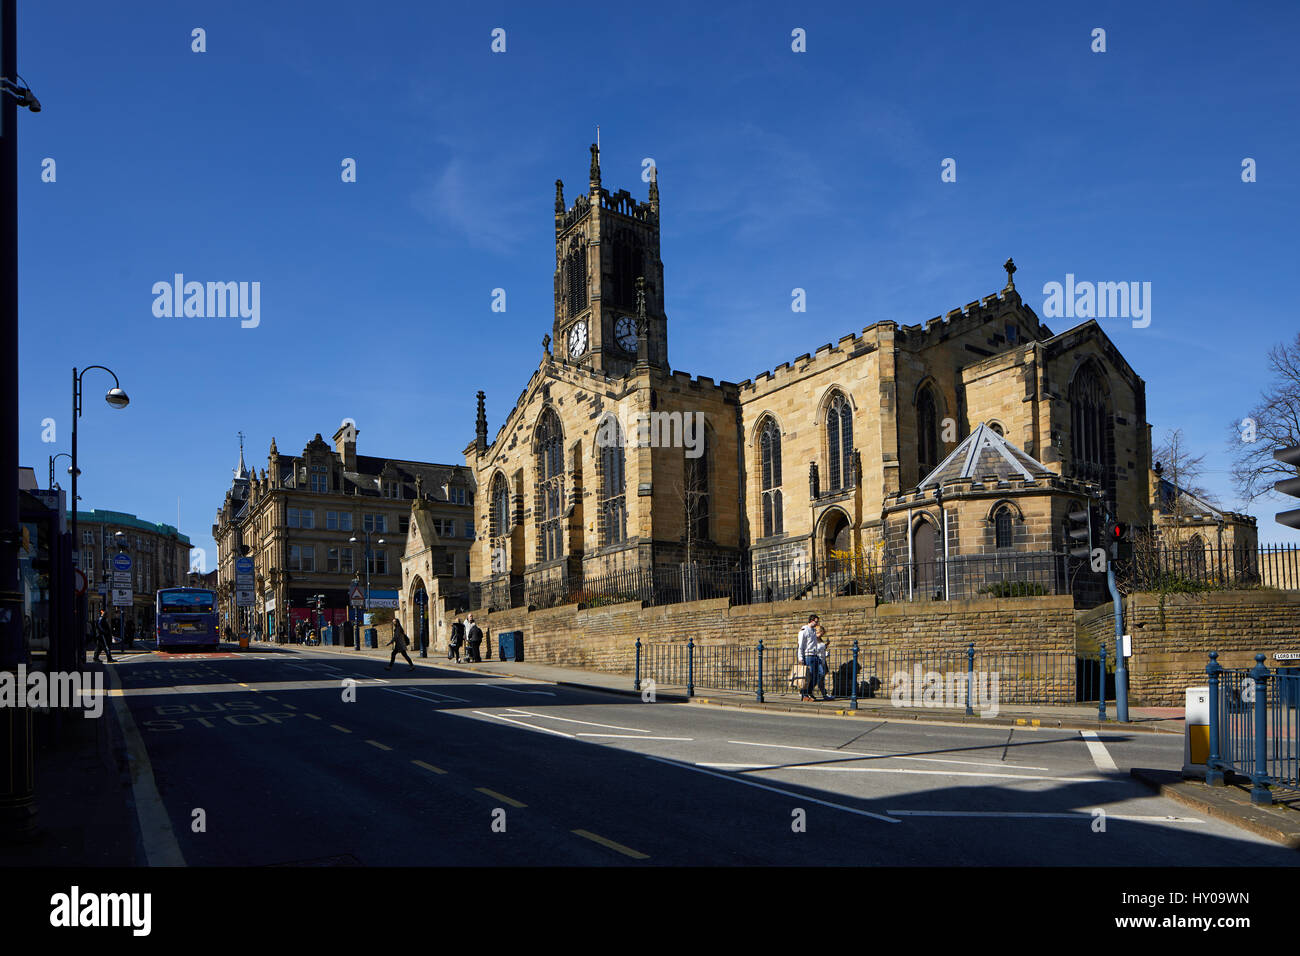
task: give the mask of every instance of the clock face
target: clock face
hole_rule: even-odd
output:
[[[587,329],[585,321],[576,324],[571,328],[568,339],[569,355],[574,358],[582,355],[586,351],[587,345]]]
[[[636,320],[630,316],[621,316],[615,324],[615,338],[620,347],[629,352],[635,352],[637,347],[637,335]]]

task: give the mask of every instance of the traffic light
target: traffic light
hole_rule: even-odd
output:
[[[1300,446],[1294,446],[1275,450],[1273,457],[1277,461],[1300,468]],[[1294,497],[1300,497],[1300,476],[1279,481],[1274,484],[1274,488],[1277,492]],[[1276,514],[1276,520],[1285,526],[1300,529],[1300,509],[1293,509]]]
[[[1070,557],[1086,561],[1089,560],[1092,549],[1092,534],[1091,509],[1085,505],[1077,505],[1068,512],[1067,543]]]

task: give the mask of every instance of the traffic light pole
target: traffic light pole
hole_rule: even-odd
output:
[[[1116,705],[1117,718],[1118,722],[1128,722],[1127,670],[1123,650],[1123,617],[1121,596],[1116,583],[1113,560],[1107,560],[1107,583],[1113,600],[1114,610],[1116,647],[1115,670]],[[1101,692],[1104,698],[1104,686]]]

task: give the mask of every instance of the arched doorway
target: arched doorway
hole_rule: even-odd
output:
[[[422,578],[416,576],[412,583],[410,597],[410,604],[412,616],[412,624],[411,637],[414,644],[420,651],[422,656],[426,656],[429,643],[428,596]]]
[[[833,508],[823,516],[819,539],[820,553],[821,579],[832,582],[847,582],[853,578],[852,527],[847,515],[837,508]]]
[[[912,536],[912,569],[913,597],[927,600],[935,598],[937,584],[940,580],[936,560],[938,537],[935,526],[932,522],[924,518],[918,518],[913,527]]]

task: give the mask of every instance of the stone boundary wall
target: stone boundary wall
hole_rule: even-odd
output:
[[[754,646],[761,638],[767,648],[794,648],[797,632],[810,613],[818,613],[832,640],[845,648],[858,639],[861,652],[879,651],[923,655],[931,653],[963,653],[971,640],[982,653],[1053,652],[1073,654],[1075,646],[1075,613],[1070,595],[967,602],[927,602],[876,605],[874,596],[841,598],[824,602],[796,601],[730,606],[727,598],[645,608],[638,602],[580,610],[570,607],[531,611],[516,609],[475,616],[495,647],[498,632],[522,630],[526,661],[631,674],[635,665],[635,643],[686,643]]]
[[[1300,652],[1300,591],[1248,590],[1166,595],[1162,615],[1159,594],[1135,594],[1125,600],[1126,632],[1133,634],[1133,656],[1130,660],[1130,702],[1160,706],[1183,706],[1187,686],[1205,686],[1208,652],[1217,649],[1221,666],[1232,668],[1254,666],[1256,653],[1267,654],[1266,665],[1274,666],[1273,654],[1280,651]],[[1113,615],[1100,615],[1113,643]]]

